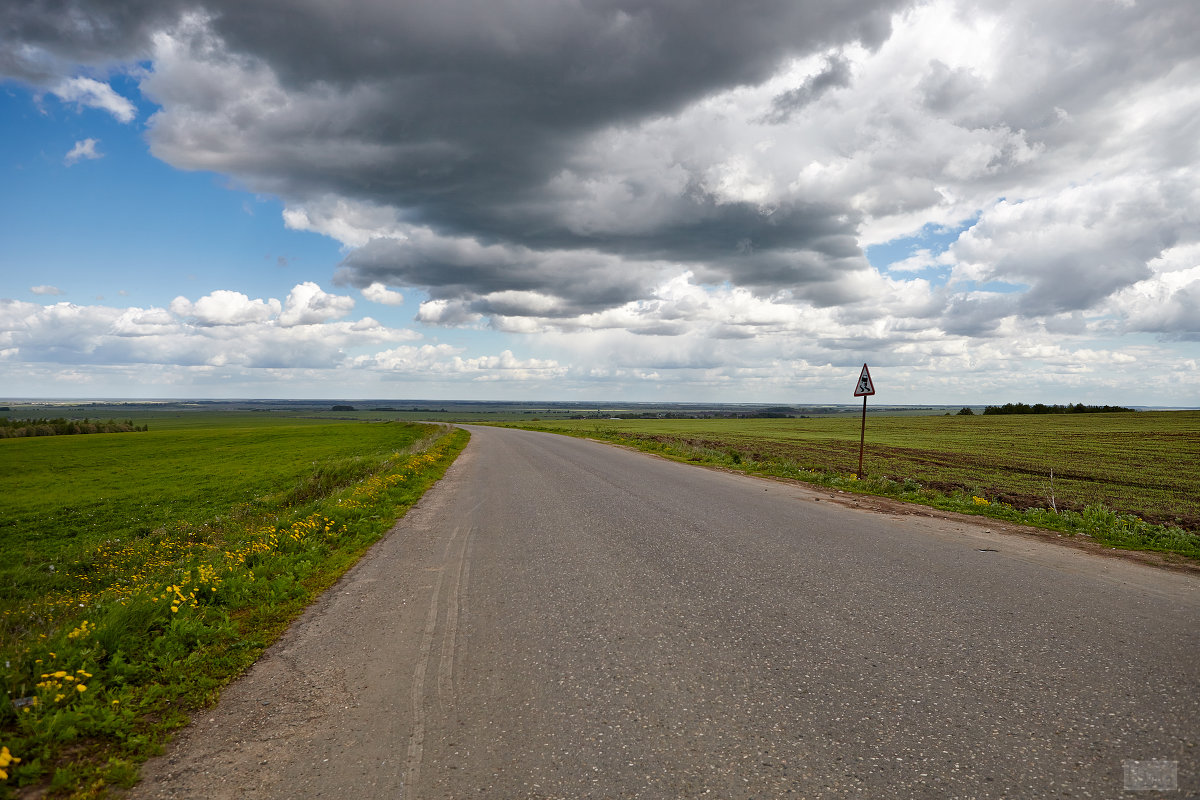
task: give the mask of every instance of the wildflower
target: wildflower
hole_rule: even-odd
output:
[[[87,686],[81,683],[76,685],[76,690],[81,694],[87,690]]]
[[[80,626],[68,633],[68,639],[76,639],[87,635],[95,630],[95,626],[84,619],[80,625]]]
[[[20,763],[21,759],[19,757],[13,756],[7,747],[0,747],[0,780],[7,780],[8,776],[8,768],[10,764],[15,764]]]

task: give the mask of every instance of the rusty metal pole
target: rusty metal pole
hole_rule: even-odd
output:
[[[864,394],[863,399],[862,424],[860,438],[860,451],[857,476],[860,480],[863,476],[863,452],[865,444],[865,428],[867,405],[867,396]]]

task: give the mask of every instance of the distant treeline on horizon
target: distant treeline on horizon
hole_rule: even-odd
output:
[[[140,432],[148,430],[148,425],[137,426],[130,420],[124,421],[106,420],[102,421],[76,420],[68,420],[64,418],[46,419],[10,419],[0,416],[0,438],[10,438],[63,435],[73,435],[97,433]]]
[[[1133,408],[1106,405],[1102,406],[1097,406],[1081,404],[1056,405],[1016,403],[1008,403],[1001,406],[986,406],[982,414],[987,415],[1026,414],[1053,414],[1135,412]]]

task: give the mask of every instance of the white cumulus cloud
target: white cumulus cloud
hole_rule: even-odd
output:
[[[362,289],[362,293],[363,297],[372,302],[379,303],[384,305],[399,306],[403,304],[404,300],[403,294],[387,288],[386,285],[380,282],[375,282]]]
[[[420,339],[420,334],[410,330],[389,328],[368,317],[355,321],[326,321],[288,326],[278,324],[275,317],[281,314],[278,301],[251,300],[239,292],[218,290],[193,302],[179,296],[168,308],[89,306],[62,302],[47,306],[11,300],[0,300],[0,347],[8,360],[30,364],[51,363],[100,368],[110,365],[143,363],[196,367],[236,367],[248,369],[334,369],[350,365],[355,352]]]
[[[217,290],[193,302],[182,296],[177,297],[170,303],[170,310],[177,315],[189,318],[197,324],[203,326],[234,326],[266,321],[280,315],[282,308],[280,302],[273,298],[267,300],[257,299],[252,300],[244,294],[229,290]]]
[[[64,163],[69,166],[81,160],[93,160],[102,158],[104,154],[97,150],[98,140],[93,138],[88,138],[76,142],[72,148],[64,157]]]
[[[87,77],[76,77],[62,80],[49,90],[63,101],[106,111],[122,123],[132,122],[136,117],[136,108],[131,101],[119,94],[107,84]]]
[[[295,286],[287,297],[283,310],[279,315],[279,325],[284,326],[307,325],[323,323],[346,316],[354,308],[354,300],[348,296],[334,295],[325,292],[314,282],[305,282]]]

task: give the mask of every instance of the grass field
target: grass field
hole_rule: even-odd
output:
[[[599,438],[684,460],[862,490],[947,507],[966,504],[966,509],[1001,516],[1015,510],[1023,521],[1038,522],[1038,509],[1117,517],[1117,522],[1200,531],[1200,411],[1101,414],[994,416],[868,416],[863,481],[853,480],[858,467],[860,419],[845,418],[762,420],[647,420],[547,421],[521,426]],[[1114,541],[1118,546],[1162,550],[1200,557],[1200,541],[1196,535],[1124,540]],[[1056,514],[1043,520],[1053,528],[1074,518]]]
[[[48,790],[51,796],[95,797],[136,780],[137,764],[160,745],[170,730],[186,722],[188,710],[213,702],[220,687],[251,663],[307,603],[336,580],[441,475],[467,441],[466,433],[435,425],[339,422],[191,412],[154,418],[150,431],[0,440],[0,656],[0,755],[0,798],[19,790]]]
[[[77,560],[104,540],[140,538],[168,525],[196,524],[226,515],[235,507],[309,478],[315,465],[339,462],[351,470],[356,459],[366,470],[378,453],[408,447],[418,428],[320,423],[316,421],[209,416],[205,427],[190,418],[173,426],[164,421],[145,433],[43,437],[0,442],[0,481],[6,490],[0,498],[0,580],[6,598],[24,598],[31,592],[53,590],[67,578],[47,572],[49,565]]]

